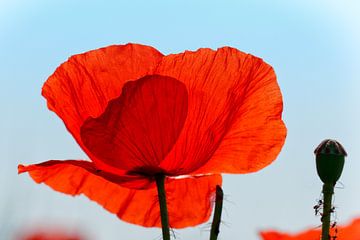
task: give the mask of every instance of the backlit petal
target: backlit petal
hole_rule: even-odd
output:
[[[148,227],[161,227],[159,207],[156,187],[141,190],[125,188],[100,176],[97,175],[92,171],[93,165],[84,161],[49,161],[41,164],[26,166],[19,165],[19,173],[25,172],[29,172],[30,176],[38,183],[45,183],[55,190],[61,192],[72,195],[84,194],[90,199],[97,202],[109,211],[115,214],[121,219],[130,223],[136,224]],[[217,185],[221,185],[221,175],[211,175],[207,176],[181,178],[179,179],[167,178],[165,183],[166,195],[168,206],[169,222],[171,227],[176,228],[182,228],[190,226],[194,226],[207,221],[211,214],[212,208],[212,200]]]
[[[284,142],[286,134],[286,129],[281,119],[282,107],[282,98],[273,69],[261,59],[228,47],[214,51],[210,49],[201,49],[195,52],[188,52],[165,56],[156,71],[157,74],[173,77],[185,84],[189,93],[188,115],[182,132],[174,148],[169,154],[166,160],[162,162],[161,167],[180,173],[222,173],[245,173],[259,170],[272,162],[278,154]]]
[[[64,122],[67,128],[82,148],[98,166],[109,171],[116,172],[117,170],[103,163],[90,154],[84,146],[80,137],[80,128],[84,121],[89,117],[97,117],[103,112],[109,101],[119,96],[122,88],[126,81],[138,79],[152,72],[154,68],[163,55],[155,49],[151,47],[134,44],[108,46],[107,47],[72,56],[67,62],[63,63],[45,83],[42,90],[42,94],[46,98],[49,109],[55,112]]]
[[[164,159],[175,143],[183,127],[187,113],[187,105],[188,97],[185,85],[173,78],[156,75],[150,75],[135,81],[128,82],[124,85],[121,96],[111,101],[103,114],[97,118],[90,118],[86,120],[81,128],[81,133],[82,141],[88,150],[98,158],[110,165],[119,168],[130,171],[143,173],[150,176],[152,172],[160,171],[160,169],[156,169],[161,161]]]
[[[84,180],[91,175],[95,175],[103,178],[108,181],[128,188],[137,189],[144,189],[155,186],[154,179],[149,178],[139,175],[128,175],[120,176],[97,169],[93,162],[81,160],[68,160],[64,161],[58,160],[51,160],[39,164],[35,164],[27,166],[21,165],[18,166],[18,173],[29,172],[32,178],[38,183],[45,182],[54,189],[58,191],[73,195],[77,195],[83,192],[76,192],[80,189],[74,185],[81,185]],[[66,182],[70,182],[70,186],[65,185]],[[47,182],[43,179],[49,179],[50,182]],[[68,178],[72,179],[71,181],[65,180]],[[52,176],[56,173],[56,177]]]

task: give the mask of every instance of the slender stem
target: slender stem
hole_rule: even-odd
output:
[[[165,175],[161,174],[159,174],[155,176],[158,193],[158,196],[160,208],[160,213],[162,226],[162,230],[163,240],[170,240],[170,235],[168,218],[168,214],[166,202],[165,183]]]
[[[332,196],[334,192],[334,187],[332,184],[326,183],[323,186],[323,190],[322,190],[324,198],[323,213],[321,220],[322,222],[322,236],[321,240],[329,240],[330,238],[329,232],[330,228],[331,212],[332,205],[331,200],[332,202]]]
[[[211,224],[210,240],[217,240],[220,230],[219,231],[220,226],[222,210],[223,202],[223,192],[222,188],[218,185],[217,184],[216,189],[215,208],[214,213],[212,225]]]

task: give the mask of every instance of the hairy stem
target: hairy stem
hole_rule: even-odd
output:
[[[323,190],[322,190],[324,198],[323,213],[321,220],[322,222],[322,236],[321,240],[329,240],[330,238],[329,232],[330,228],[331,213],[332,205],[331,200],[332,202],[332,196],[334,192],[334,187],[332,184],[326,183],[323,186]]]
[[[216,189],[215,208],[214,213],[212,225],[211,224],[210,240],[217,240],[220,230],[220,226],[222,210],[223,202],[223,192],[222,188],[218,185],[217,184]]]
[[[160,208],[161,221],[162,225],[162,230],[163,240],[170,240],[170,234],[168,217],[168,213],[166,201],[165,184],[165,175],[161,174],[155,176],[158,193],[158,196]]]

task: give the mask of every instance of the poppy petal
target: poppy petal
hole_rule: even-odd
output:
[[[266,232],[260,232],[260,235],[263,240],[281,240],[290,239],[288,238],[292,237],[287,234],[280,233],[275,231],[268,231]],[[317,239],[319,237],[319,233],[317,231],[316,235]]]
[[[215,51],[208,49],[201,49],[195,52],[187,52],[180,54],[175,54],[164,57],[155,72],[158,74],[173,77],[185,84],[189,93],[188,114],[182,133],[173,149],[162,163],[162,167],[181,174],[214,173],[244,173],[256,171],[268,165],[275,159],[283,144],[286,134],[286,128],[281,119],[282,107],[282,96],[273,69],[261,59],[229,47],[225,47]]]
[[[260,232],[260,235],[263,240],[310,240],[319,239],[321,236],[321,228],[313,228],[300,233],[294,234],[283,233],[271,230],[269,231],[264,231]],[[330,228],[330,235],[333,236],[331,239],[348,240],[358,240],[360,235],[360,218],[355,218],[349,225],[341,226]]]
[[[109,101],[117,97],[121,94],[121,89],[126,81],[138,79],[152,72],[155,67],[163,55],[155,49],[151,47],[135,44],[129,44],[125,45],[116,45],[103,48],[72,56],[55,71],[48,79],[44,85],[42,90],[42,94],[47,100],[48,108],[56,113],[64,122],[67,128],[81,147],[98,166],[109,171],[118,172],[118,170],[104,164],[89,153],[82,143],[80,136],[80,128],[84,121],[89,117],[97,117],[103,112]]]
[[[138,80],[128,82],[124,85],[121,96],[111,101],[102,115],[97,118],[90,118],[86,120],[81,128],[81,135],[82,141],[88,150],[97,157],[109,165],[122,169],[135,172],[142,172],[147,175],[150,175],[152,171],[159,171],[158,166],[172,148],[176,141],[183,127],[187,114],[187,105],[188,97],[185,85],[181,82],[173,78],[156,75],[146,76]]]
[[[90,162],[69,160],[67,161],[50,161],[40,164],[31,165],[27,166],[19,165],[19,173],[28,172],[35,182],[40,183],[45,183],[55,190],[61,192],[72,195],[84,194],[90,199],[97,202],[107,210],[116,214],[121,219],[127,222],[148,227],[160,227],[161,225],[159,208],[156,187],[142,190],[126,188],[97,175],[91,170],[94,166]],[[165,184],[166,194],[168,205],[169,223],[172,228],[182,228],[190,226],[194,226],[207,221],[211,214],[212,208],[212,199],[217,185],[221,185],[222,180],[220,175],[207,175],[203,176],[179,178],[167,178]]]
[[[209,218],[212,211],[213,203],[215,200],[216,186],[222,184],[222,179],[221,175],[205,175],[201,176],[197,176],[177,179],[167,179],[165,184],[170,227],[177,228],[183,228],[197,225],[206,222]],[[161,227],[160,218],[156,224],[156,225]],[[158,207],[154,209],[158,211]]]
[[[64,161],[58,160],[51,160],[39,164],[35,164],[27,166],[21,165],[18,166],[18,173],[29,172],[32,178],[38,183],[39,183],[45,180],[38,181],[37,179],[48,179],[53,182],[48,184],[58,191],[67,193],[73,195],[77,195],[82,192],[70,192],[78,189],[73,186],[84,181],[82,178],[87,178],[89,174],[93,174],[113,183],[118,184],[124,187],[136,189],[144,189],[155,186],[154,180],[138,175],[128,175],[120,176],[97,169],[93,162],[81,160],[68,160]],[[68,178],[68,177],[72,179],[70,186],[66,186],[64,178]],[[56,178],[52,178],[54,173],[58,174]]]

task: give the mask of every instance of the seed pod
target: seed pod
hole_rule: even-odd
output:
[[[335,140],[327,139],[320,143],[318,147],[316,148],[314,152],[316,156],[316,162],[317,172],[320,178],[324,184],[331,184],[334,186],[341,175],[343,169],[345,156],[348,156],[345,150],[341,144]]]

